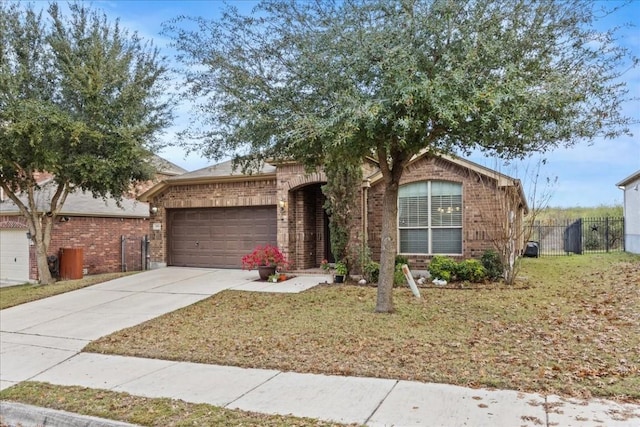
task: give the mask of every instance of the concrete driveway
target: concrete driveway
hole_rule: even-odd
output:
[[[144,272],[0,311],[0,390],[29,379],[76,355],[89,342],[124,328],[134,326],[148,320],[197,302],[226,289],[273,292],[299,292],[314,286],[326,279],[322,277],[299,276],[282,283],[256,282],[257,273],[253,271],[185,268],[170,267]]]

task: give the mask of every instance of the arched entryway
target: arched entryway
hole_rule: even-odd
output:
[[[297,269],[317,268],[323,259],[331,260],[328,217],[324,208],[325,197],[321,189],[322,183],[311,183],[288,191],[288,237],[289,257]]]

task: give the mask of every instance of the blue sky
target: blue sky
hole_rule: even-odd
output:
[[[633,137],[623,136],[615,140],[599,140],[592,144],[582,143],[566,149],[558,149],[545,155],[546,163],[539,169],[538,192],[550,192],[549,206],[569,207],[578,206],[588,207],[592,206],[622,204],[622,191],[614,185],[640,169],[640,123],[632,125]],[[166,48],[170,41],[160,35],[161,23],[182,14],[212,18],[216,16],[223,2],[208,0],[194,1],[104,0],[91,3],[113,19],[118,18],[124,27],[136,31],[146,39],[152,39],[171,58],[171,52]],[[533,181],[525,172],[534,170],[541,157],[536,157],[524,162],[517,162],[507,165],[497,163],[495,159],[473,154],[469,160],[522,179],[527,191]],[[212,162],[195,153],[187,156],[183,150],[176,146],[165,149],[160,155],[188,170],[194,170],[206,166]],[[598,27],[606,28],[633,21],[640,22],[640,0],[633,0],[625,8],[601,20]],[[634,55],[640,57],[640,26],[621,29],[619,43],[631,49]],[[640,68],[626,72],[624,79],[627,83],[631,96],[640,97]],[[180,117],[164,138],[168,141],[173,141],[173,135],[185,122],[184,118],[188,116],[188,107],[180,106],[176,111]],[[640,101],[632,101],[623,106],[627,115],[640,122]],[[614,0],[603,0],[598,3],[608,8],[622,3]],[[231,1],[243,8],[251,8],[251,1]],[[545,186],[546,178],[557,180],[553,186]]]

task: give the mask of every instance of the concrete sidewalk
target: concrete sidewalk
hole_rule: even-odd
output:
[[[0,311],[0,387],[5,388],[22,381],[29,380],[121,391],[148,397],[166,397],[236,409],[272,414],[293,415],[346,423],[358,423],[377,426],[640,426],[640,406],[619,404],[603,400],[579,401],[506,390],[471,389],[455,386],[383,379],[319,375],[104,355],[78,352],[89,342],[107,334],[191,304],[225,289],[276,292],[298,292],[314,286],[327,278],[300,276],[284,283],[274,284],[254,282],[256,272],[177,268],[164,268],[131,276],[39,301]]]
[[[251,271],[185,268],[170,267],[140,273],[0,311],[0,390],[16,383],[27,380],[75,355],[89,342],[124,328],[130,327],[197,302],[226,289],[262,292],[300,292],[328,279],[323,276],[299,276],[282,283],[256,282],[257,274]]]
[[[319,375],[158,360],[81,353],[34,377],[33,380],[62,385],[74,385],[125,392],[135,395],[149,397],[167,397],[195,403],[206,403],[222,407],[263,413],[300,416],[345,423],[358,423],[370,426],[586,426],[640,426],[640,407],[601,401],[586,402],[563,399],[559,397],[500,390],[473,389],[443,384],[431,384],[383,379]]]

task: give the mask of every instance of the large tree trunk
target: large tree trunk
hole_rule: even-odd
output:
[[[39,283],[43,285],[50,284],[54,281],[49,269],[48,265],[47,256],[48,256],[47,251],[43,244],[36,242],[36,256],[38,273],[39,279]]]
[[[54,283],[54,279],[51,274],[49,269],[47,257],[48,257],[48,249],[50,245],[51,235],[51,231],[53,223],[53,216],[40,215],[36,212],[30,212],[30,231],[35,244],[36,254],[36,261],[38,272],[39,283],[43,285]]]
[[[384,188],[382,215],[381,244],[380,273],[379,277],[377,295],[376,312],[385,313],[390,313],[394,311],[393,300],[393,288],[395,265],[395,259],[397,252],[397,221],[399,184],[405,167],[411,157],[409,153],[396,149],[388,153],[383,144],[378,144],[377,150],[379,165],[383,176]],[[392,146],[398,147],[397,143]]]
[[[392,297],[395,267],[395,259],[397,252],[397,239],[398,183],[388,183],[385,189],[383,198],[381,240],[381,248],[380,271],[378,284],[377,297],[376,312],[390,313],[394,311],[393,301]]]

